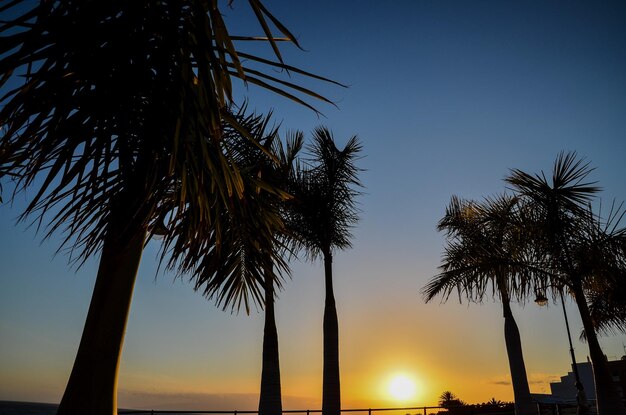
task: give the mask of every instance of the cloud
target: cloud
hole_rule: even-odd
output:
[[[546,373],[534,373],[528,375],[528,382],[531,387],[531,392],[536,393],[550,393],[550,383],[559,381],[561,376],[561,375]],[[508,387],[512,386],[510,375],[502,375],[488,381],[488,384],[492,385]]]
[[[536,393],[551,393],[550,383],[560,381],[561,375],[556,374],[542,373],[534,373],[529,376],[529,385],[531,385],[531,392]]]

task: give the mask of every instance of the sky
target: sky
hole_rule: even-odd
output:
[[[316,104],[323,116],[258,88],[238,88],[238,96],[248,96],[249,107],[265,114],[271,108],[282,132],[299,129],[308,135],[319,124],[331,128],[340,146],[356,134],[363,144],[361,219],[354,231],[353,248],[334,255],[334,278],[340,330],[340,360],[343,408],[433,405],[446,389],[470,403],[491,399],[512,400],[500,304],[490,299],[481,304],[435,301],[425,304],[419,290],[438,272],[445,239],[435,229],[452,195],[476,200],[505,190],[503,179],[512,167],[531,172],[549,171],[559,151],[576,151],[596,168],[590,177],[603,187],[602,204],[626,200],[626,6],[623,2],[489,1],[305,1],[267,0],[266,6],[294,32],[304,50],[284,44],[285,62],[344,83],[348,88],[292,77],[332,99],[337,105]],[[253,309],[250,315],[224,312],[192,289],[189,282],[157,270],[158,241],[147,245],[140,267],[124,344],[119,382],[119,407],[158,409],[256,409],[260,384],[263,311]],[[58,253],[60,234],[42,242],[43,233],[15,220],[28,199],[28,193],[0,206],[0,400],[58,402],[62,396],[79,342],[95,278],[97,257],[76,271],[63,252]],[[293,278],[286,283],[276,303],[284,403],[286,409],[321,408],[323,284],[322,263],[293,262]],[[570,371],[567,337],[560,304],[539,307],[532,302],[514,306],[532,393],[549,393],[549,384]],[[260,35],[244,1],[235,1],[232,9],[223,10],[233,34]],[[400,373],[416,382],[416,394],[408,401],[393,400],[386,387]],[[587,345],[577,340],[582,326],[573,303],[567,302],[577,361],[587,360]],[[600,338],[605,353],[611,360],[626,355],[626,335]]]

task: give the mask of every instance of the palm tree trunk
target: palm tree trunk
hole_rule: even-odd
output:
[[[282,403],[279,359],[278,338],[274,309],[274,282],[269,272],[265,272],[265,318],[262,359],[262,368],[261,387],[259,405],[259,415],[278,415],[282,414]]]
[[[573,285],[572,288],[577,306],[580,314],[588,345],[590,358],[592,362],[594,380],[595,386],[597,410],[597,415],[607,415],[622,414],[626,413],[625,409],[609,371],[606,358],[600,346],[594,329],[589,310],[583,290],[582,285],[578,283]]]
[[[324,254],[325,278],[325,303],[323,327],[323,382],[322,415],[340,415],[341,406],[340,395],[339,359],[338,332],[338,322],[337,313],[333,289],[332,272],[332,255],[329,251]]]
[[[533,403],[529,389],[522,348],[519,330],[511,310],[509,297],[501,289],[503,309],[503,316],[505,320],[504,330],[505,340],[514,394],[515,410],[515,415],[532,415],[536,414],[536,408]]]
[[[128,214],[129,208],[120,203],[120,208],[112,214],[104,243],[96,281],[83,332],[72,371],[64,394],[58,409],[57,415],[117,415],[117,382],[121,353],[134,285],[146,236],[146,230],[142,227],[129,228]]]

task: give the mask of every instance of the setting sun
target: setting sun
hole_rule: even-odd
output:
[[[416,382],[408,376],[404,375],[395,375],[390,381],[388,385],[388,391],[392,398],[398,401],[406,401],[411,399],[415,397],[417,389]]]

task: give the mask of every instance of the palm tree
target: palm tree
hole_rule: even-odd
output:
[[[282,402],[277,326],[276,325],[274,311],[275,285],[280,288],[280,281],[269,271],[264,274],[264,301],[265,315],[262,359],[262,368],[261,387],[259,403],[259,415],[280,415],[282,411]],[[304,140],[302,132],[297,132],[287,137],[286,148],[279,139],[274,141],[273,153],[279,162],[271,164],[267,170],[268,175],[283,188],[289,190],[289,182],[295,178],[296,166],[296,156],[302,148]],[[289,245],[293,245],[289,229],[284,228],[280,235],[276,235],[277,239],[274,249],[280,250],[273,256],[280,256],[281,251],[290,251]],[[284,215],[285,204],[283,200],[277,198],[275,206]],[[271,263],[270,270],[275,269]]]
[[[532,244],[550,271],[550,276],[544,285],[552,288],[557,293],[566,288],[573,296],[580,314],[588,344],[590,357],[592,362],[596,392],[598,415],[624,413],[624,407],[618,395],[606,363],[606,359],[598,342],[585,293],[585,286],[594,280],[614,278],[606,273],[598,275],[594,267],[605,262],[606,256],[599,257],[588,231],[593,220],[590,215],[587,205],[599,190],[594,183],[586,182],[588,176],[592,170],[587,163],[577,157],[576,153],[561,153],[555,161],[551,181],[544,173],[533,175],[514,168],[506,181],[534,212],[535,220],[527,225],[532,229]],[[586,263],[582,258],[593,259]]]
[[[626,333],[626,227],[619,227],[626,211],[622,210],[623,205],[616,206],[614,202],[606,219],[594,213],[589,206],[589,217],[592,219],[586,228],[585,232],[587,243],[576,250],[579,256],[576,260],[578,263],[587,267],[587,273],[590,277],[585,286],[585,291],[589,304],[590,313],[595,330],[598,335],[611,335],[619,333]],[[585,339],[584,329],[581,338]]]
[[[450,391],[444,391],[439,397],[438,403],[440,407],[446,408],[450,408],[465,405],[465,403],[461,400],[453,393]]]
[[[6,34],[0,43],[0,86],[3,90],[0,113],[0,179],[11,175],[17,192],[34,185],[38,188],[21,218],[35,215],[39,223],[50,222],[46,236],[60,230],[65,236],[63,244],[72,247],[71,259],[80,262],[97,253],[101,253],[97,279],[74,366],[58,414],[113,414],[117,409],[116,387],[121,350],[137,271],[145,241],[157,229],[165,229],[163,255],[169,255],[169,266],[180,265],[180,272],[198,272],[197,285],[224,264],[201,260],[209,245],[219,259],[229,258],[228,250],[236,241],[227,232],[253,212],[263,230],[256,239],[268,247],[280,222],[250,190],[260,187],[261,181],[238,167],[225,136],[237,134],[254,141],[245,117],[232,111],[232,78],[238,78],[276,92],[306,106],[312,106],[297,94],[328,101],[311,91],[258,70],[258,65],[322,79],[284,64],[267,21],[271,21],[286,39],[296,43],[294,36],[257,0],[249,2],[276,57],[275,61],[237,51],[233,42],[252,38],[232,37],[228,32],[215,0],[152,0],[141,2],[39,1],[16,0],[0,5],[0,12],[12,18],[0,22],[0,32]],[[244,65],[241,60],[257,65],[255,70]],[[242,292],[230,285],[228,293]]]
[[[222,134],[222,144],[232,163],[238,168],[242,178],[244,198],[231,198],[228,208],[216,210],[215,219],[223,228],[219,241],[214,230],[195,229],[202,237],[187,234],[188,238],[166,239],[164,249],[172,252],[185,251],[185,255],[178,257],[172,254],[167,268],[192,275],[195,290],[202,290],[203,295],[213,300],[224,310],[230,307],[233,312],[243,308],[247,314],[253,305],[262,307],[266,301],[263,296],[266,276],[278,279],[281,272],[288,272],[287,265],[275,248],[277,234],[284,231],[284,224],[276,205],[278,201],[287,198],[287,194],[267,172],[269,166],[278,162],[270,150],[277,137],[277,130],[268,128],[270,117],[250,115],[238,122],[246,128],[246,136],[241,135],[238,130],[225,125]],[[183,213],[183,218],[175,220],[170,230],[177,234],[184,234],[185,230],[180,227],[190,221]],[[274,266],[279,272],[273,272]],[[232,214],[241,211],[240,215]]]
[[[324,348],[322,411],[324,415],[339,415],[341,408],[340,392],[338,320],[333,288],[333,270],[332,266],[333,254],[337,249],[345,249],[351,247],[351,229],[358,220],[358,215],[355,198],[361,193],[356,189],[361,186],[357,176],[359,171],[355,163],[362,148],[355,135],[349,139],[343,150],[338,149],[331,131],[322,126],[313,131],[313,143],[309,148],[312,155],[309,168],[301,171],[292,190],[294,198],[288,219],[288,227],[292,232],[309,259],[323,258],[325,278],[325,302],[323,326]]]
[[[504,405],[505,403],[505,402],[498,400],[494,397],[492,397],[488,402],[487,400],[486,405],[490,405],[497,406]]]
[[[251,176],[264,179],[255,184],[256,188],[248,190],[256,204],[262,205],[262,209],[251,209],[242,220],[227,214],[223,221],[227,224],[228,232],[224,239],[229,249],[216,250],[213,243],[205,243],[198,254],[202,258],[199,269],[195,270],[197,289],[203,289],[206,296],[215,299],[218,306],[238,311],[243,306],[248,314],[252,303],[265,308],[265,321],[263,343],[263,359],[259,411],[261,415],[282,413],[282,405],[277,331],[274,313],[275,286],[280,287],[283,275],[291,273],[283,257],[290,241],[288,230],[283,224],[284,201],[290,197],[282,189],[288,189],[288,181],[293,178],[296,156],[303,144],[303,134],[297,133],[287,138],[286,149],[282,144],[276,130],[266,132],[269,117],[262,120],[258,117],[254,134],[256,145],[240,135],[235,135],[236,140],[230,145],[231,153],[236,156],[238,165]],[[261,214],[267,215],[269,211],[276,222],[273,226],[267,226],[268,222]],[[271,246],[264,243],[266,238],[272,238]]]
[[[595,331],[599,335],[614,335],[626,333],[626,287],[625,281],[626,277],[622,277],[621,281],[618,285],[611,287],[605,285],[586,290],[586,294],[589,302],[589,308]],[[586,339],[584,329],[581,334],[581,341]]]
[[[510,307],[511,295],[516,295],[521,300],[529,294],[529,281],[532,277],[532,272],[525,265],[525,245],[523,235],[520,231],[521,212],[517,198],[504,195],[479,203],[453,197],[445,215],[438,224],[438,230],[446,232],[448,239],[441,273],[434,277],[423,290],[427,303],[440,293],[446,301],[453,291],[457,291],[460,299],[463,294],[470,300],[481,302],[490,291],[501,299],[503,309],[505,339],[514,393],[516,414],[533,414],[535,410],[531,399],[523,356],[519,331]]]

